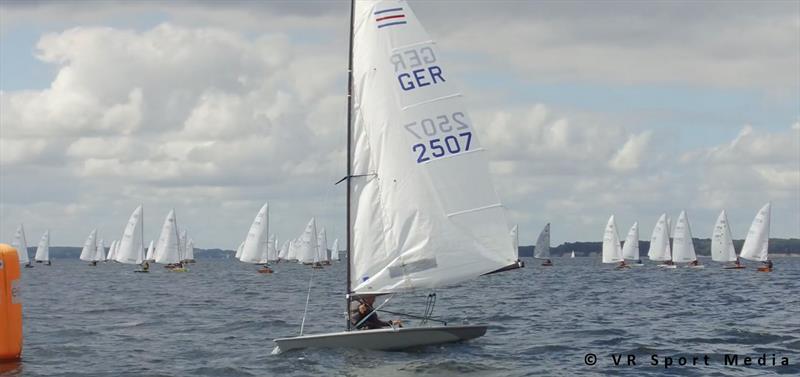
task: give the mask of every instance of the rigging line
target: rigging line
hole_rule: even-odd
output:
[[[422,316],[407,313],[397,312],[390,311],[381,309],[382,310],[377,310],[378,312],[407,317],[417,319],[424,319],[444,324],[445,326],[447,323],[447,321],[433,318],[429,317],[430,318],[425,318]]]
[[[311,272],[310,276],[308,289],[306,302],[302,319],[301,324],[300,332],[300,336],[304,335],[303,334],[304,328],[304,324],[306,319],[307,311],[310,299],[310,294],[313,280],[314,272],[315,268],[311,268]]]

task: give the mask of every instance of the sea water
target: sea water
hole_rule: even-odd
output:
[[[724,270],[708,259],[706,269],[659,269],[652,264],[619,272],[595,258],[554,258],[554,267],[543,267],[530,259],[526,268],[478,278],[456,287],[438,290],[434,315],[453,323],[489,323],[487,335],[466,343],[426,347],[402,352],[347,350],[303,350],[272,355],[274,338],[298,335],[310,282],[310,299],[304,332],[310,334],[344,329],[344,262],[319,270],[291,263],[274,264],[275,274],[256,274],[256,267],[231,260],[200,260],[186,273],[171,273],[156,265],[149,274],[132,273],[136,267],[107,262],[91,268],[85,262],[55,259],[53,265],[23,270],[22,286],[25,343],[22,362],[11,365],[11,375],[34,376],[336,376],[462,376],[687,375],[732,376],[800,375],[800,258],[776,258],[774,273],[757,273],[753,262],[746,270]],[[422,314],[428,291],[393,297],[385,309]],[[737,365],[726,365],[726,357],[737,356]],[[397,317],[381,313],[383,320]],[[785,357],[789,366],[780,365]]]

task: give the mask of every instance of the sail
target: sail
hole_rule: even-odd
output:
[[[719,262],[733,262],[737,259],[730,228],[727,218],[726,211],[722,210],[715,224],[711,241],[711,254],[712,260]]]
[[[179,244],[178,232],[174,208],[167,215],[161,229],[160,235],[156,244],[155,255],[155,262],[162,264],[172,264],[180,262],[179,249],[180,245]]]
[[[621,248],[614,215],[609,218],[604,234],[602,248],[602,263],[615,263],[623,260]]]
[[[768,261],[768,248],[770,228],[771,208],[771,203],[767,203],[759,210],[754,219],[749,230],[740,253],[740,257],[750,260],[757,261]]]
[[[674,230],[672,227],[671,217],[667,216],[666,219],[666,228],[667,238],[666,236],[667,241],[665,251],[665,256],[666,260],[672,260],[672,249],[671,242],[674,234]]]
[[[648,259],[655,261],[666,261],[671,260],[671,257],[668,253],[669,241],[669,237],[667,229],[666,214],[662,214],[659,218],[653,230],[648,251]]]
[[[267,243],[269,223],[269,209],[266,202],[258,212],[250,228],[244,243],[243,249],[239,259],[243,262],[250,263],[263,263],[267,252]]]
[[[297,253],[297,258],[300,263],[311,263],[319,261],[318,258],[318,245],[315,218],[312,217],[301,236],[295,242]]]
[[[114,260],[115,258],[116,252],[118,248],[118,241],[114,240],[110,246],[109,251],[106,257],[106,260]]]
[[[317,241],[317,251],[318,255],[317,257],[317,261],[327,261],[329,260],[328,256],[327,241],[326,231],[324,227],[322,227],[318,234]]]
[[[50,234],[47,229],[41,238],[36,250],[34,258],[35,261],[39,261],[44,262],[49,261]]]
[[[541,259],[550,259],[550,223],[547,223],[546,225],[538,236],[534,251],[534,257]]]
[[[242,241],[239,246],[238,246],[235,254],[235,258],[238,259],[240,258],[243,250],[244,245],[244,241]]]
[[[183,260],[189,261],[194,260],[194,244],[193,239],[189,238],[188,238],[186,242],[185,252],[183,258]]]
[[[286,239],[280,248],[278,255],[278,259],[281,260],[288,260],[289,249],[289,245],[290,241]]]
[[[101,237],[97,242],[96,249],[96,253],[94,257],[93,261],[105,261],[106,257],[104,241]]]
[[[23,224],[20,224],[16,231],[14,239],[12,245],[17,251],[20,264],[29,264],[30,262],[27,247],[27,243]]]
[[[154,240],[151,240],[148,246],[146,253],[145,260],[149,261],[153,261],[155,260],[154,253]]]
[[[115,254],[114,260],[121,263],[128,264],[140,264],[144,261],[143,224],[142,207],[140,204],[131,215],[124,231],[122,238],[118,244],[118,248]]]
[[[178,259],[181,261],[185,260],[187,242],[188,238],[186,229],[182,229],[179,234],[179,238]]]
[[[640,259],[639,252],[639,237],[638,222],[634,222],[632,226],[629,231],[622,249],[623,258],[627,260],[632,260],[637,261]]]
[[[335,238],[331,248],[331,260],[334,261],[339,261],[339,249],[338,251],[339,245],[338,246],[339,241],[338,238]]]
[[[517,263],[517,254],[508,235],[503,207],[496,194],[489,172],[487,159],[459,93],[455,89],[456,79],[443,61],[437,47],[406,3],[399,0],[374,1],[355,1],[353,45],[353,142],[350,187],[352,220],[351,286],[357,294],[382,293],[431,288],[457,283]]]
[[[573,250],[571,253],[571,258],[575,258],[575,253]]]
[[[693,244],[692,235],[689,221],[685,211],[681,211],[681,212],[675,226],[673,243],[672,258],[673,262],[691,262],[697,260],[697,258]]]
[[[272,234],[269,238],[267,244],[267,252],[266,259],[269,263],[270,262],[278,260],[278,257],[277,242],[275,234]]]
[[[511,230],[510,234],[512,241],[513,248],[517,251],[517,256],[519,259],[519,242],[518,225],[514,225]]]
[[[97,244],[96,240],[97,234],[97,229],[93,229],[88,236],[84,244],[80,254],[79,259],[85,261],[92,261],[96,260],[97,250]]]

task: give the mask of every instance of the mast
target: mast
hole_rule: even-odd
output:
[[[144,219],[143,208],[143,204],[144,203],[140,204],[142,207],[141,219],[142,223],[141,235],[142,255],[142,265],[146,259],[147,255],[146,254],[146,248],[144,242]]]
[[[346,282],[346,297],[347,331],[351,331],[351,313],[350,309],[352,288],[351,285],[351,265],[352,261],[351,254],[352,247],[351,226],[351,187],[352,165],[352,99],[353,77],[353,51],[354,29],[354,14],[355,0],[350,0],[350,7],[349,49],[348,66],[347,108],[347,169],[346,218],[347,265]]]

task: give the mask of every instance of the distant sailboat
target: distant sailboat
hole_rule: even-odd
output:
[[[316,262],[319,262],[318,247],[317,235],[315,218],[312,217],[308,223],[303,233],[295,243],[297,248],[297,258],[299,263],[310,265]]]
[[[573,251],[571,251],[571,258],[575,258],[575,252]]]
[[[125,264],[142,265],[143,268],[136,272],[147,272],[147,264],[143,265],[145,259],[145,255],[143,231],[143,209],[140,204],[131,215],[125,229],[122,237],[118,244],[114,257],[115,261]]]
[[[339,238],[335,238],[331,248],[331,260],[334,261],[338,261],[340,260],[339,253]]]
[[[665,262],[662,264],[657,265],[663,268],[675,268],[675,266],[672,262],[671,255],[669,248],[669,233],[666,214],[662,214],[654,227],[651,238],[648,253],[648,258],[652,261],[656,261]]]
[[[726,265],[724,269],[743,269],[745,266],[740,263],[736,253],[729,224],[727,218],[726,211],[722,210],[715,224],[711,241],[711,256],[713,261],[725,263],[734,262],[736,263],[733,265]]]
[[[324,265],[330,265],[330,261],[328,255],[327,240],[326,231],[324,227],[322,227],[318,234],[317,240],[318,254],[318,262]]]
[[[185,263],[195,263],[194,250],[194,242],[192,238],[188,238],[186,242],[186,246],[184,250],[183,261]]]
[[[642,260],[640,259],[639,252],[639,235],[638,222],[634,222],[628,233],[623,246],[622,251],[623,259],[633,261],[628,265],[635,266],[643,266]]]
[[[624,268],[628,268],[627,264],[624,261],[621,248],[614,215],[612,215],[609,219],[605,228],[602,247],[602,263],[610,264],[611,263],[619,263],[616,269]]]
[[[278,260],[288,260],[290,240],[286,240],[282,245],[279,251],[278,256]]]
[[[151,240],[148,246],[146,253],[145,260],[149,262],[155,262],[155,255],[154,253],[155,249],[154,244],[154,240]]]
[[[773,267],[771,261],[768,256],[768,249],[770,228],[771,208],[771,203],[767,203],[757,213],[752,223],[745,240],[739,257],[746,259],[763,262],[762,266],[758,268],[758,272],[771,272]]]
[[[517,251],[517,257],[519,260],[519,231],[518,226],[519,225],[515,224],[510,231],[510,235],[514,249],[515,250]]]
[[[277,242],[276,235],[272,234],[269,238],[267,243],[267,247],[266,262],[269,263],[275,262],[279,259],[278,256]]]
[[[694,248],[692,234],[688,217],[685,211],[681,211],[675,227],[672,253],[673,251],[672,259],[674,263],[683,263],[688,262],[687,268],[703,268],[704,266],[699,263]]]
[[[20,224],[16,231],[14,239],[12,245],[17,251],[19,259],[20,264],[22,264],[27,268],[32,268],[33,266],[30,261],[27,248],[27,243],[23,224]]]
[[[92,266],[96,265],[97,262],[104,261],[106,260],[106,256],[104,240],[101,238],[99,238],[96,247],[96,254],[94,259],[92,262]]]
[[[188,271],[183,267],[176,267],[181,260],[180,253],[181,248],[176,218],[174,208],[167,215],[161,229],[154,253],[155,255],[155,263],[164,264],[170,271],[179,272],[183,272]]]
[[[97,240],[97,230],[93,229],[88,236],[84,244],[80,254],[79,259],[85,261],[92,263],[89,265],[95,266],[97,261],[97,247],[98,249]]]
[[[50,233],[47,229],[41,238],[39,243],[35,254],[34,259],[36,263],[46,263],[46,265],[51,265],[49,254],[50,240]]]
[[[116,250],[117,252],[118,246],[118,241],[114,239],[111,244],[107,255],[105,261],[111,261],[115,260]]]
[[[550,258],[550,223],[547,223],[543,229],[538,236],[534,251],[534,258],[546,260],[542,264],[542,266],[552,266],[553,264]]]
[[[268,203],[265,203],[260,209],[253,221],[247,235],[239,258],[241,262],[256,264],[266,264],[268,250],[269,222],[269,210]]]

